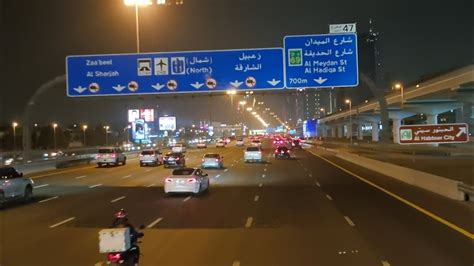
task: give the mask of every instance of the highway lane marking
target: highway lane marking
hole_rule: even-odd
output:
[[[332,200],[332,197],[330,195],[326,194],[326,197],[330,200]]]
[[[348,223],[350,226],[355,226],[355,225],[352,221],[348,216],[344,216],[344,218]]]
[[[49,184],[44,184],[40,185],[34,186],[34,189],[36,189],[49,186]]]
[[[469,231],[458,226],[423,208],[417,205],[410,201],[405,199],[398,195],[362,177],[327,159],[311,151],[312,154],[345,172],[355,177],[361,181],[383,192],[392,197],[409,206],[435,220],[447,226],[452,229],[473,240],[474,240],[474,233],[469,232]]]
[[[259,183],[259,186],[260,188],[263,187],[263,183]]]
[[[390,263],[387,261],[383,260],[381,261],[382,265],[383,266],[390,266]]]
[[[307,175],[310,177],[313,177],[313,175],[311,174]]]
[[[73,172],[82,170],[87,169],[91,169],[95,167],[87,166],[89,167],[83,167],[75,169],[67,170],[56,172],[39,175],[33,176],[30,177],[34,179],[37,178],[45,177],[49,176],[56,175],[60,174]]]
[[[112,203],[119,201],[126,198],[126,196],[122,196],[120,197],[119,197],[110,201]]]
[[[316,185],[319,187],[321,187],[320,183],[316,181]]]
[[[95,266],[101,266],[104,264],[102,262],[98,262],[93,265]]]
[[[127,178],[132,177],[131,173],[130,175],[123,176],[122,179],[126,179]]]
[[[262,174],[262,178],[265,178],[267,176],[264,174]]]
[[[259,195],[256,195],[254,198],[254,202],[258,202],[259,199]]]
[[[231,167],[235,166],[233,165],[235,164],[231,164]]]
[[[93,188],[98,187],[103,185],[101,184],[97,184],[89,186],[89,188]]]
[[[253,217],[247,217],[246,223],[245,224],[245,228],[250,228],[252,224],[253,220]]]
[[[187,197],[184,199],[183,198],[183,202],[185,202],[191,199],[193,197],[189,196]]]
[[[108,173],[109,173],[113,171],[115,169],[110,169],[108,170],[104,171]]]
[[[157,224],[163,220],[163,219],[164,218],[160,217],[158,218],[152,222],[147,226],[147,228],[151,228],[155,226]]]
[[[215,178],[219,178],[220,176],[220,174],[219,174],[215,176]]]
[[[149,172],[153,170],[152,169],[149,169],[145,170],[145,172]]]
[[[87,175],[83,175],[75,177],[75,179],[81,179],[87,177]]]
[[[263,171],[267,171],[266,167],[265,169],[264,167]]]
[[[230,169],[225,169],[224,172],[226,172]]]
[[[151,187],[155,185],[155,183],[153,183],[149,185],[146,187]]]
[[[46,202],[59,198],[59,196],[57,196],[49,198],[39,201],[39,203],[43,203]]]
[[[232,266],[240,266],[240,261],[233,261]]]
[[[71,217],[69,218],[57,223],[50,226],[48,227],[50,228],[54,228],[66,223],[67,223],[75,219],[75,217]]]
[[[308,169],[306,168],[303,169],[306,171],[308,171]]]

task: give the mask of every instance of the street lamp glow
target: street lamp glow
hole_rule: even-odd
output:
[[[83,125],[83,130],[85,130],[89,127],[87,125]]]
[[[17,122],[13,122],[12,124],[13,128],[17,127],[18,125],[18,123]]]
[[[401,89],[402,85],[400,83],[396,83],[395,85],[394,83],[394,88],[397,89]]]
[[[243,106],[244,104],[245,106],[247,102],[245,101],[240,101],[239,104]]]
[[[53,123],[52,125],[54,129],[58,127],[58,124],[57,123]]]
[[[152,1],[150,0],[124,0],[124,4],[127,6],[147,6],[152,4]]]
[[[345,101],[346,105],[347,104],[351,103],[351,100],[347,99]]]
[[[250,112],[251,111],[254,109],[252,107],[249,107],[245,109]]]
[[[234,95],[238,92],[235,90],[228,90],[225,92],[229,95]]]

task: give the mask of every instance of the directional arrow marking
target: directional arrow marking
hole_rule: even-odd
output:
[[[281,80],[275,80],[275,78],[271,79],[273,80],[267,81],[270,85],[275,86],[281,82]]]
[[[80,86],[79,87],[73,88],[76,92],[81,93],[85,91],[86,89],[87,91],[87,88]]]
[[[153,88],[159,91],[160,90],[165,86],[166,85],[164,85],[157,83],[156,85],[152,85]]]
[[[315,79],[313,80],[319,84],[325,83],[324,82],[328,79],[325,79],[321,77],[317,78],[319,79]]]
[[[120,84],[116,86],[113,86],[113,90],[114,89],[119,92],[126,88],[125,86],[121,86]]]
[[[190,84],[190,85],[195,88],[198,89],[199,89],[205,84],[203,83],[196,82],[192,84]]]
[[[237,80],[233,81],[235,82],[230,82],[230,83],[233,87],[237,88],[244,83]]]
[[[461,127],[460,126],[459,131],[456,135],[457,138],[458,136],[458,138],[463,134],[467,134],[467,132],[466,127]]]

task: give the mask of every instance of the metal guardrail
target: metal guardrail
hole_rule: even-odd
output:
[[[466,201],[474,201],[474,186],[463,183],[459,183],[458,186],[459,191],[463,192],[464,193],[464,197]]]

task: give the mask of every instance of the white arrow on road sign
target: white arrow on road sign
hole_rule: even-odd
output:
[[[162,89],[165,85],[163,85],[158,83],[154,85],[151,86],[155,89],[158,90],[158,91]]]
[[[327,79],[320,77],[318,79],[314,79],[314,81],[318,83],[319,84],[320,84],[324,83]]]
[[[80,93],[81,93],[85,91],[86,89],[87,91],[87,88],[80,86],[76,88],[73,89],[77,92]]]
[[[244,83],[237,80],[233,81],[235,82],[230,82],[230,83],[233,87],[237,88]]]
[[[204,84],[205,83],[200,83],[196,81],[195,83],[191,84],[190,85],[195,88],[198,89],[200,89]]]
[[[456,135],[457,138],[458,136],[458,138],[463,134],[467,134],[467,132],[466,127],[461,127],[460,126],[459,131]]]
[[[119,92],[120,92],[127,87],[123,86],[120,85],[120,84],[116,86],[111,87],[113,88],[113,89]]]
[[[281,80],[276,80],[275,78],[271,79],[273,80],[267,81],[270,85],[275,86],[281,82]]]

